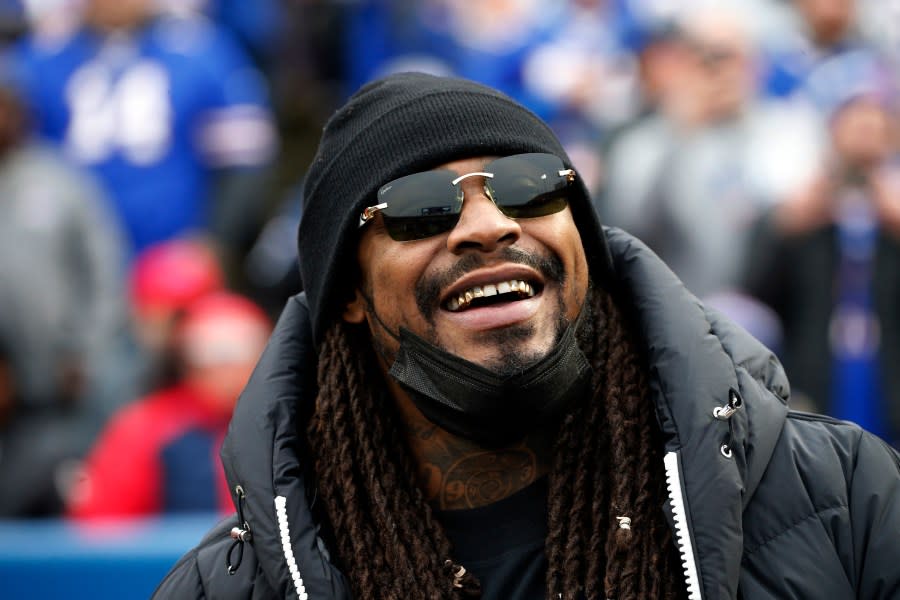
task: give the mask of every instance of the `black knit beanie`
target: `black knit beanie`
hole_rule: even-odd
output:
[[[533,152],[551,153],[561,158],[569,169],[573,165],[550,128],[530,111],[498,91],[467,80],[414,73],[400,73],[370,83],[361,88],[328,121],[304,183],[303,213],[298,236],[300,274],[312,314],[314,338],[318,344],[334,319],[339,317],[353,290],[359,217],[362,209],[375,203],[376,192],[383,184],[405,175],[430,169],[454,160],[483,156],[501,156]],[[601,285],[610,280],[611,262],[605,238],[583,182],[576,177],[576,190],[569,202],[581,236],[593,277]]]

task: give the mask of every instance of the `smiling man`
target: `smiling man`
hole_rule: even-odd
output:
[[[407,598],[564,599],[892,598],[900,594],[900,577],[891,559],[900,549],[900,469],[897,454],[853,424],[788,412],[789,383],[775,357],[747,334],[698,302],[643,244],[621,231],[602,229],[576,169],[547,125],[507,96],[469,81],[401,73],[372,83],[358,91],[328,122],[304,187],[304,214],[299,233],[300,266],[306,292],[290,301],[238,406],[222,454],[238,515],[222,523],[175,566],[156,592],[157,598]]]
[[[574,319],[584,302],[587,286],[587,265],[578,231],[566,204],[566,194],[574,174],[555,155],[531,153],[499,159],[469,159],[450,162],[429,173],[413,175],[382,187],[378,197],[384,209],[370,208],[371,232],[362,233],[357,254],[361,272],[361,288],[369,291],[369,297],[360,290],[345,315],[346,321],[361,322],[366,316],[377,317],[370,299],[375,296],[385,303],[385,322],[370,321],[374,339],[383,354],[395,353],[397,330],[404,325],[428,337],[428,341],[464,359],[499,371],[522,368],[549,352],[562,335],[561,325]],[[389,216],[395,201],[414,203],[430,192],[443,213],[435,218],[447,221],[448,235],[406,240],[408,227],[398,234],[394,220],[409,218]],[[510,218],[502,211],[508,195],[520,195],[535,202],[541,217],[523,221]],[[424,190],[415,188],[419,175],[437,188]],[[460,211],[450,221],[443,210]],[[494,190],[504,184],[511,189]]]

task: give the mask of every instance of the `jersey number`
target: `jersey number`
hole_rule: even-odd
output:
[[[70,80],[66,89],[66,100],[71,114],[66,135],[66,148],[80,163],[101,163],[119,151],[128,162],[138,165],[147,165],[159,160],[169,149],[172,137],[172,111],[169,99],[169,79],[162,66],[150,61],[140,61],[116,78],[105,65],[90,64],[77,71]]]

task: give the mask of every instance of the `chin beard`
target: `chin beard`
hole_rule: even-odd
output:
[[[553,341],[547,348],[529,352],[518,344],[527,343],[534,331],[534,327],[530,325],[522,325],[489,332],[485,335],[485,342],[499,348],[498,353],[490,358],[481,365],[501,377],[508,378],[519,374],[525,371],[548,355],[559,342],[571,322],[565,317],[566,311],[562,297],[558,298],[559,314],[556,323]],[[583,347],[586,339],[593,335],[594,326],[592,292],[590,287],[575,323],[576,338]]]
[[[535,351],[528,351],[519,345],[528,341],[534,333],[534,325],[521,325],[488,332],[485,336],[485,343],[499,349],[496,353],[481,365],[500,377],[507,378],[523,372],[548,354],[559,338],[563,329],[555,332],[553,344],[547,348]]]

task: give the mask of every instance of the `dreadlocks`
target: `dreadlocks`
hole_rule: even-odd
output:
[[[684,586],[670,532],[661,509],[666,496],[658,428],[648,398],[645,367],[621,315],[608,293],[593,291],[593,335],[584,336],[583,347],[594,369],[593,393],[564,418],[556,443],[549,485],[547,553],[547,599],[658,599],[674,600],[683,596]],[[417,597],[439,599],[479,597],[479,583],[450,561],[451,546],[418,485],[414,465],[392,403],[371,384],[379,376],[370,345],[354,328],[338,322],[327,334],[319,357],[319,394],[309,430],[319,488],[335,538],[337,559],[350,580],[357,598],[405,599],[415,589]]]

